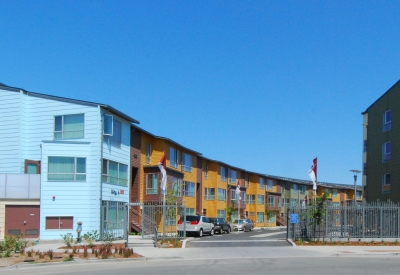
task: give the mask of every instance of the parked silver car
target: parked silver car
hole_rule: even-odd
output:
[[[254,223],[249,219],[242,219],[238,220],[234,220],[232,226],[233,224],[233,230],[246,231],[252,231],[254,227]]]
[[[192,215],[187,215],[186,218],[186,233],[187,235],[191,233],[195,234],[200,237],[202,237],[204,232],[212,236],[214,235],[214,225],[206,216]],[[181,218],[178,222],[178,227],[177,225],[179,235],[182,235],[184,230],[183,217],[181,217]]]

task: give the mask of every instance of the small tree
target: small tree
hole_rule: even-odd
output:
[[[227,205],[226,210],[227,217],[227,221],[230,223],[232,223],[232,217],[234,210],[234,202],[231,206]]]
[[[316,225],[321,226],[322,222],[323,222],[326,215],[326,203],[328,199],[329,194],[325,191],[321,197],[317,197],[315,198],[312,196],[309,204],[310,208],[309,207],[308,215],[311,220],[310,222],[310,226],[313,226],[314,236],[314,240],[315,242],[316,232]]]

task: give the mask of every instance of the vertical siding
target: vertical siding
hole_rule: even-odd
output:
[[[20,152],[19,148],[21,141],[21,131],[20,127],[21,123],[21,104],[20,100],[21,96],[20,93],[0,89],[0,109],[1,113],[0,120],[0,143],[2,148],[0,151],[0,173],[21,173],[20,164]]]

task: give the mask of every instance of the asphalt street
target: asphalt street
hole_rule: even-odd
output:
[[[213,236],[206,235],[202,237],[196,237],[192,238],[187,242],[186,246],[187,248],[204,247],[270,247],[291,246],[286,240],[286,228],[277,228],[269,229],[271,228],[263,229],[259,228],[252,231],[242,232],[244,231],[237,231],[229,233],[220,234],[216,234]]]
[[[361,275],[370,275],[383,274],[387,275],[398,274],[399,261],[399,257],[379,257],[373,258],[355,257],[347,258],[343,257],[335,258],[330,257],[313,259],[313,258],[298,257],[296,258],[257,258],[223,259],[187,260],[177,259],[168,259],[156,261],[104,261],[80,263],[65,263],[41,265],[33,267],[7,268],[0,271],[9,275],[18,274],[24,275],[25,274],[33,275],[40,274],[73,274],[88,275],[94,274],[98,275],[121,274],[157,274],[170,275],[189,274],[193,275],[216,274],[256,274],[303,275],[317,274],[332,275],[344,274]]]

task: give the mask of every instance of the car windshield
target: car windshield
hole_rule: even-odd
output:
[[[244,220],[239,220],[239,223],[238,220],[236,220],[232,223],[236,223],[237,225],[237,223],[242,224],[246,221]]]

